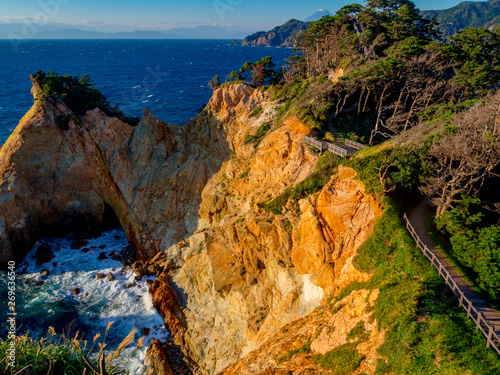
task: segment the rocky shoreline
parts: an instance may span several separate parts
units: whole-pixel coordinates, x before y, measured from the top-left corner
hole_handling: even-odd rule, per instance
[[[170,363],[174,374],[185,374],[186,365],[174,362],[181,348],[193,374],[242,373],[232,370],[239,359],[250,358],[281,329],[308,317],[324,304],[327,296],[340,290],[352,281],[364,281],[371,276],[358,271],[353,264],[357,249],[368,236],[381,212],[380,206],[356,178],[353,170],[340,167],[339,171],[323,189],[294,205],[290,202],[284,206],[282,215],[270,214],[261,205],[280,195],[287,187],[295,185],[312,174],[319,156],[301,141],[311,130],[293,115],[256,142],[255,135],[261,126],[272,122],[279,103],[271,102],[264,92],[242,85],[233,85],[216,91],[205,109],[183,127],[172,126],[159,120],[146,110],[138,126],[132,127],[95,109],[79,119],[72,118],[64,129],[58,125],[58,119],[73,112],[63,103],[48,99],[36,102],[0,151],[0,260],[20,259],[44,230],[72,231],[78,225],[89,231],[103,225],[107,212],[111,210],[124,230],[138,260],[131,266],[139,274],[150,274],[159,277],[149,288],[155,305],[172,335],[172,343],[151,345],[150,351],[158,354],[158,363]],[[367,326],[375,343],[366,352],[365,373],[373,373],[377,346],[381,336],[372,326]],[[319,353],[338,345],[325,333],[317,336],[324,344],[314,346]],[[260,371],[271,366],[284,366],[262,354]],[[258,105],[262,110],[257,117],[249,115]],[[34,97],[41,90],[34,81]]]

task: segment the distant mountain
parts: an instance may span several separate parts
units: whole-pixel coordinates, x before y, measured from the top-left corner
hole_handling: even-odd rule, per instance
[[[248,33],[240,30],[229,30],[222,27],[216,26],[199,26],[192,28],[178,28],[166,30],[165,33],[176,35],[180,38],[195,39],[243,39]]]
[[[442,32],[444,37],[449,37],[461,30],[468,27],[482,27],[491,30],[500,25],[500,0],[490,0],[483,2],[476,2],[468,1],[459,3],[457,6],[443,10],[430,10],[421,12],[424,18],[429,19],[435,18],[440,24],[438,30]]]
[[[320,20],[322,17],[327,15],[330,16],[334,16],[329,11],[324,9],[320,9],[312,15],[303,21],[304,22],[312,22]]]
[[[248,36],[243,40],[242,45],[264,46],[285,47],[294,47],[297,35],[308,28],[309,23],[300,21],[295,19],[292,19],[282,25],[276,27],[269,32],[261,31]]]
[[[224,28],[215,26],[201,26],[193,28],[177,28],[164,31],[155,31],[141,30],[122,32],[102,32],[87,28],[65,24],[50,24],[38,27],[34,23],[34,28],[29,30],[27,34],[25,24],[9,23],[0,24],[0,39],[243,39],[248,33],[237,30],[228,30]]]

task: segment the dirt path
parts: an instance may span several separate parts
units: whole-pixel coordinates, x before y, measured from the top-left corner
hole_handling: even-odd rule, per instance
[[[443,264],[444,268],[448,271],[458,287],[473,304],[478,311],[483,314],[484,320],[488,322],[494,328],[496,333],[500,335],[500,313],[489,305],[480,294],[474,291],[470,285],[456,270],[446,259],[444,255],[439,250],[425,229],[424,221],[429,208],[427,199],[423,199],[418,206],[413,209],[408,217],[411,224],[422,241],[428,248],[439,260]]]

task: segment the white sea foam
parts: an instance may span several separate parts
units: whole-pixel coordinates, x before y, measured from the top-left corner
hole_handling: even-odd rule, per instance
[[[109,259],[112,252],[119,254],[128,243],[122,230],[113,230],[103,233],[100,237],[88,240],[88,244],[81,249],[71,249],[71,239],[43,240],[37,242],[20,267],[23,273],[18,279],[20,293],[27,294],[22,299],[26,305],[22,307],[23,314],[32,313],[39,316],[37,320],[43,319],[41,326],[54,320],[67,317],[66,309],[74,312],[78,325],[91,328],[91,332],[86,331],[87,338],[91,338],[99,332],[103,338],[107,326],[110,321],[114,322],[106,337],[107,349],[113,351],[127,334],[135,327],[138,331],[135,342],[122,352],[121,358],[130,359],[127,366],[131,374],[142,374],[144,370],[143,363],[147,347],[153,337],[164,341],[169,333],[164,329],[162,319],[153,306],[149,293],[146,278],[136,282],[134,271],[124,269],[119,261]],[[34,256],[36,250],[40,245],[51,246],[55,256],[50,262],[37,266]],[[142,332],[150,331],[145,338],[143,347],[136,352],[134,351]],[[98,273],[112,273],[116,280],[108,281],[106,277],[99,279],[95,278]],[[39,273],[43,268],[49,271],[49,276],[43,276]],[[75,295],[70,292],[75,288],[80,288],[80,294]],[[106,255],[107,259],[98,260],[99,255]],[[134,284],[129,289],[126,285]],[[153,276],[148,278],[154,280]]]

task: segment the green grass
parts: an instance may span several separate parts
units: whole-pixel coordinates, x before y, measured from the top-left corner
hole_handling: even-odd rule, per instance
[[[244,144],[253,144],[256,148],[261,143],[264,138],[268,135],[271,129],[271,124],[270,122],[266,122],[259,126],[259,127],[254,135],[246,135],[244,139]]]
[[[364,325],[364,321],[360,321],[346,336],[347,340],[353,340],[358,338],[364,334],[365,330]]]
[[[349,343],[340,346],[322,355],[319,354],[312,357],[313,359],[322,366],[331,370],[333,375],[349,375],[359,367],[364,357],[356,349],[357,343]]]
[[[50,341],[38,341],[27,338],[20,338],[16,343],[16,358],[15,367],[8,366],[5,356],[7,355],[7,349],[9,345],[9,341],[2,341],[0,344],[0,354],[2,358],[0,365],[0,369],[1,373],[15,373],[28,366],[40,374],[70,374],[81,375],[84,369],[90,370],[84,362],[82,352],[78,350],[75,345],[70,342],[60,343],[54,343]]]
[[[320,129],[326,124],[328,116],[334,106],[332,100],[332,94],[335,86],[327,79],[323,77],[315,77],[302,80],[297,80],[287,83],[282,82],[278,84],[271,86],[268,90],[271,100],[283,100],[284,104],[278,108],[276,119],[279,124],[286,118],[292,115],[296,116],[302,121],[307,124],[310,129]]]
[[[254,110],[248,115],[251,117],[256,117],[260,116],[263,112],[263,110],[261,106],[256,106]]]
[[[298,201],[321,190],[330,180],[332,175],[336,172],[339,165],[342,159],[338,156],[326,152],[317,162],[313,173],[294,187],[288,187],[284,192],[274,199],[269,202],[260,204],[260,206],[269,212],[276,214],[282,214],[283,206],[290,200],[294,201],[295,207],[298,210]]]
[[[294,350],[292,350],[285,355],[285,356],[278,358],[277,362],[280,364],[288,361],[293,357],[298,354],[301,354],[309,352],[311,343],[311,342],[310,338],[306,343],[299,348]]]
[[[106,336],[99,342],[100,335],[96,335],[93,340],[84,341],[78,333],[72,338],[56,335],[52,327],[47,336],[37,340],[24,335],[17,336],[14,340],[0,340],[0,374],[24,374],[23,369],[29,368],[29,374],[68,375],[82,375],[85,370],[87,374],[95,374],[89,363],[95,368],[99,368],[98,364],[88,358],[100,357],[104,358],[103,350]],[[113,359],[106,361],[106,374],[111,375],[129,374],[124,369],[125,363],[120,360],[116,363],[122,350],[133,341],[136,330],[132,330],[112,355]],[[11,342],[15,342],[15,367],[10,366],[7,357]],[[142,346],[142,338],[138,344],[136,350]],[[106,331],[111,327],[112,321]]]
[[[376,374],[462,374],[467,369],[472,374],[500,374],[500,359],[493,350],[485,348],[486,340],[474,327],[456,301],[450,301],[442,297],[448,288],[435,269],[423,256],[406,230],[401,219],[401,215],[395,203],[388,198],[384,198],[385,210],[383,214],[378,220],[371,235],[359,249],[356,264],[361,270],[373,273],[371,279],[364,283],[354,283],[346,287],[339,296],[332,297],[332,301],[340,300],[354,290],[365,288],[372,290],[379,289],[380,293],[374,307],[374,316],[377,320],[379,329],[386,330],[385,342],[379,350],[379,360]]]

